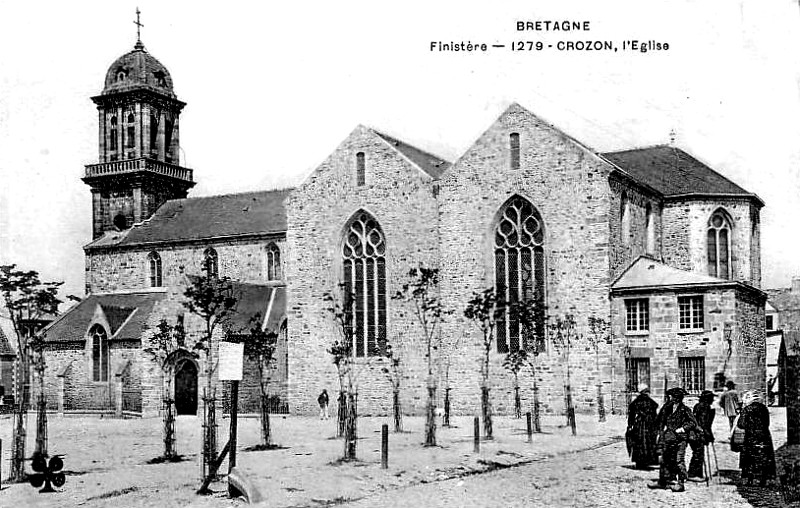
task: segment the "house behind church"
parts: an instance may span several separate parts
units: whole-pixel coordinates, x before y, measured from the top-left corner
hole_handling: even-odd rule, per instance
[[[682,150],[667,145],[608,153],[596,152],[514,103],[454,163],[369,127],[358,126],[297,188],[195,198],[186,197],[195,180],[192,170],[179,165],[179,115],[185,104],[177,99],[168,70],[138,44],[110,66],[102,93],[92,99],[98,107],[100,160],[84,170],[93,200],[93,240],[85,248],[87,298],[48,327],[48,391],[52,402],[67,410],[120,408],[145,415],[157,413],[162,397],[163,375],[143,352],[161,318],[175,321],[184,311],[180,303],[188,275],[200,273],[202,266],[235,280],[242,296],[242,321],[260,315],[261,325],[282,334],[273,375],[275,395],[293,412],[314,412],[318,392],[338,389],[335,369],[327,349],[337,337],[325,298],[342,285],[355,296],[354,351],[359,372],[359,411],[384,414],[392,405],[383,351],[388,342],[404,362],[403,407],[410,412],[421,412],[427,371],[423,336],[409,303],[390,298],[406,283],[409,270],[423,264],[440,270],[439,298],[450,313],[440,328],[443,363],[435,373],[443,384],[445,369],[455,412],[472,413],[479,407],[481,335],[462,315],[473,293],[492,287],[507,301],[535,297],[552,316],[574,315],[581,335],[572,346],[572,387],[579,410],[596,408],[599,383],[612,407],[621,410],[637,383],[649,383],[658,397],[666,386],[681,385],[694,395],[730,377],[742,388],[759,387],[765,368],[764,294],[761,290],[760,211],[764,202]],[[506,353],[528,346],[513,315],[507,312],[497,322],[490,367],[494,408],[503,413],[513,404],[512,379],[501,365]],[[562,364],[551,342],[545,339],[538,357],[538,378],[545,410],[563,410]],[[195,411],[204,368],[200,360],[185,358],[176,373],[175,398],[194,400],[184,411]],[[611,325],[596,358],[587,338],[589,317],[605,318]],[[253,395],[242,398],[244,410],[256,404]],[[528,372],[521,373],[522,387],[531,386]]]

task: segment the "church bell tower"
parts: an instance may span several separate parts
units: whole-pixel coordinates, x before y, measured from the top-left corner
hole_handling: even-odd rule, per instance
[[[179,158],[179,117],[185,103],[179,100],[174,92],[172,79],[166,67],[147,52],[139,35],[139,13],[137,9],[137,41],[133,50],[118,58],[108,69],[102,94],[92,97],[98,111],[99,162],[85,166],[85,176],[81,179],[91,187],[93,203],[93,240],[110,231],[122,231],[148,218],[168,199],[186,198],[189,189],[194,186],[192,170],[181,166]]]

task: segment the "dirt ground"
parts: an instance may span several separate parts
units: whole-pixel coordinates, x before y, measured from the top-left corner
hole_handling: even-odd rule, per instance
[[[473,453],[473,424],[471,416],[453,418],[454,428],[438,428],[438,447],[422,447],[424,420],[420,417],[404,417],[404,433],[389,432],[389,469],[380,468],[380,427],[389,420],[380,416],[359,418],[358,462],[338,463],[343,451],[343,441],[335,438],[335,419],[324,421],[311,417],[273,415],[274,441],[284,448],[267,451],[244,451],[259,441],[258,419],[245,417],[239,421],[238,465],[273,507],[322,506],[365,497],[395,488],[442,480],[592,448],[621,441],[625,425],[625,417],[609,415],[607,423],[598,423],[595,415],[578,415],[578,436],[572,437],[562,417],[548,416],[543,418],[543,433],[534,435],[531,443],[526,442],[525,420],[495,416],[495,440],[482,442],[480,454]],[[181,415],[177,420],[178,450],[187,460],[168,464],[147,464],[150,460],[160,455],[163,447],[160,418],[123,420],[94,417],[53,416],[49,426],[49,453],[64,455],[67,484],[55,494],[41,494],[29,484],[4,485],[0,495],[0,506],[74,506],[101,507],[114,505],[127,507],[168,506],[225,507],[243,505],[242,500],[231,500],[225,491],[227,483],[223,481],[212,484],[213,496],[199,496],[195,493],[201,482],[200,447],[200,419]],[[0,419],[3,477],[8,476],[11,418],[5,415]],[[785,419],[783,411],[772,412],[776,447],[785,439]],[[220,421],[220,449],[227,440],[229,419]],[[35,427],[35,416],[31,413],[29,423],[31,430]],[[28,438],[29,451],[33,446],[33,438]],[[222,466],[223,473],[228,470],[227,461]]]

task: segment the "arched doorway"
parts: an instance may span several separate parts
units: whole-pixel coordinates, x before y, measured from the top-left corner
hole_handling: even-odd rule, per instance
[[[178,415],[196,415],[198,406],[197,388],[198,380],[198,373],[197,368],[194,362],[190,360],[185,360],[176,365],[175,378],[175,401],[176,411]]]

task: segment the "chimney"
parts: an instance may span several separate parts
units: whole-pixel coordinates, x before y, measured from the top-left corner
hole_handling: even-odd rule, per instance
[[[792,281],[791,290],[792,293],[800,293],[800,277],[793,277]]]

